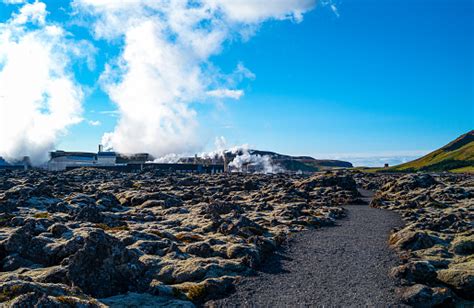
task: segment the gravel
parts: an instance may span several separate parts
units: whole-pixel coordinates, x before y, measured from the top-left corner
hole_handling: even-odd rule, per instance
[[[245,278],[236,287],[236,291],[227,298],[206,303],[207,306],[226,307],[263,307],[352,306],[402,306],[395,295],[395,281],[388,277],[388,271],[399,263],[398,256],[386,245],[390,229],[404,225],[396,213],[368,207],[367,205],[349,205],[344,207],[349,211],[347,217],[339,221],[337,226],[302,232],[294,235],[287,246],[268,259],[256,276]],[[361,191],[369,198],[368,191]]]

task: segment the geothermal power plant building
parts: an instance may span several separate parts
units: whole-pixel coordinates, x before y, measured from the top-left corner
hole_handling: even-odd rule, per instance
[[[126,171],[131,172],[145,169],[151,169],[174,172],[197,173],[219,173],[224,172],[224,165],[211,163],[206,161],[189,163],[185,162],[175,163],[152,163],[153,159],[151,155],[144,153],[126,155],[113,152],[102,151],[102,147],[99,147],[99,153],[57,151],[49,153],[51,158],[47,164],[48,171],[62,171],[85,167],[89,167],[96,168],[119,171]]]

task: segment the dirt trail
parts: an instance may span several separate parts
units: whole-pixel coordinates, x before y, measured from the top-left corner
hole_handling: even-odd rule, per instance
[[[395,284],[386,274],[399,260],[394,252],[387,247],[387,239],[391,228],[403,225],[400,217],[395,213],[383,210],[371,208],[366,205],[347,205],[348,216],[338,222],[338,226],[303,232],[295,235],[286,248],[269,258],[257,276],[246,278],[236,287],[236,292],[226,298],[206,303],[210,306],[224,307],[241,306],[245,307],[264,307],[349,306],[384,306],[401,305],[394,294]],[[368,201],[371,197],[369,191],[361,191]]]

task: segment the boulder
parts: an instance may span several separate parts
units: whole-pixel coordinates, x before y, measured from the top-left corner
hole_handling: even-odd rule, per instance
[[[196,242],[198,243],[193,243],[188,245],[185,249],[185,252],[189,254],[195,255],[199,257],[206,258],[211,257],[214,253],[213,249],[212,248],[208,243],[204,242]]]
[[[405,280],[411,283],[413,282],[422,283],[429,283],[433,282],[436,278],[436,270],[433,265],[426,261],[413,261],[415,262],[410,262],[406,264],[398,266],[391,270],[391,276],[401,279]]]
[[[394,233],[390,236],[389,243],[396,248],[402,250],[409,250],[414,251],[422,249],[430,248],[437,244],[442,242],[438,237],[429,234],[423,231],[414,231],[410,229],[406,228]]]
[[[165,296],[155,296],[145,293],[138,293],[128,292],[130,293],[115,296],[107,298],[101,299],[100,302],[108,307],[122,308],[139,307],[145,308],[166,307],[195,308],[195,306],[192,302]]]
[[[0,282],[0,296],[3,302],[1,306],[12,307],[63,307],[68,303],[79,303],[90,304],[90,306],[84,306],[78,305],[73,307],[98,307],[93,299],[90,298],[78,290],[62,284],[41,283],[29,281],[17,280],[13,280],[5,282]],[[71,301],[60,301],[69,297]]]
[[[440,281],[454,288],[456,292],[462,296],[474,301],[474,260],[469,262],[451,265],[448,269],[440,270],[437,274]]]
[[[104,220],[104,215],[100,212],[102,212],[100,208],[98,206],[94,205],[88,205],[81,208],[75,217],[76,222],[77,221],[86,221],[94,223],[102,223]]]
[[[200,303],[204,302],[208,300],[215,299],[225,295],[232,290],[233,286],[233,277],[224,276],[219,278],[210,278],[203,281],[199,283],[184,283],[179,285],[175,285],[174,288],[185,295],[189,300],[196,303]]]
[[[461,236],[456,238],[451,242],[452,249],[456,254],[465,255],[467,255],[474,254],[474,233],[473,235],[467,236]]]
[[[244,264],[250,267],[255,269],[259,266],[261,261],[261,257],[257,249],[253,247],[245,245],[239,244],[233,244],[227,248],[227,257],[233,259],[240,258]]]
[[[29,220],[25,225],[12,232],[6,241],[4,246],[7,253],[17,254],[23,258],[45,265],[49,265],[52,261],[46,247],[49,244],[54,243],[54,240],[43,236],[34,236],[42,231],[46,231],[44,226],[33,220]]]
[[[446,288],[431,288],[425,285],[421,284],[417,284],[415,285],[398,290],[399,295],[402,301],[414,307],[431,307],[440,305],[445,304],[451,301],[452,297],[452,293]]]
[[[126,248],[120,240],[107,234],[103,230],[95,229],[87,234],[84,238],[84,244],[75,254],[68,258],[63,260],[62,265],[67,267],[67,278],[75,285],[79,287],[86,293],[98,298],[107,297],[122,293],[139,288],[140,275],[143,271],[143,264],[139,261],[137,253]]]

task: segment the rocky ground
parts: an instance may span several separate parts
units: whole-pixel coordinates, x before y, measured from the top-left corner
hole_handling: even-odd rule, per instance
[[[403,229],[397,230],[391,235],[389,242],[398,252],[404,263],[392,269],[391,275],[399,279],[404,286],[399,291],[400,295],[405,302],[412,305],[445,305],[449,303],[466,303],[470,306],[474,304],[474,244],[474,175],[438,175],[420,174],[398,175],[363,175],[359,174],[355,176],[361,186],[372,186],[379,189],[370,206],[396,211],[401,214],[406,224]]]
[[[250,274],[286,239],[288,234],[303,230],[334,225],[335,219],[345,216],[345,211],[339,205],[355,202],[359,195],[352,175],[345,173],[329,173],[306,177],[279,175],[201,175],[165,174],[148,171],[136,174],[130,174],[87,169],[59,173],[50,173],[41,171],[15,172],[1,171],[0,179],[0,305],[10,307],[62,307],[66,306],[87,307],[116,306],[173,306],[190,307],[227,293],[239,278]]]
[[[315,230],[309,230],[292,235],[288,243],[266,261],[255,276],[247,277],[237,284],[235,292],[226,298],[207,302],[208,307],[377,307],[406,307],[397,297],[396,290],[397,280],[387,276],[390,269],[400,264],[400,260],[394,250],[390,249],[387,244],[388,236],[392,228],[402,226],[403,222],[397,213],[370,207],[365,204],[344,206],[347,216],[337,221],[334,227]],[[362,191],[365,196],[369,192]]]

